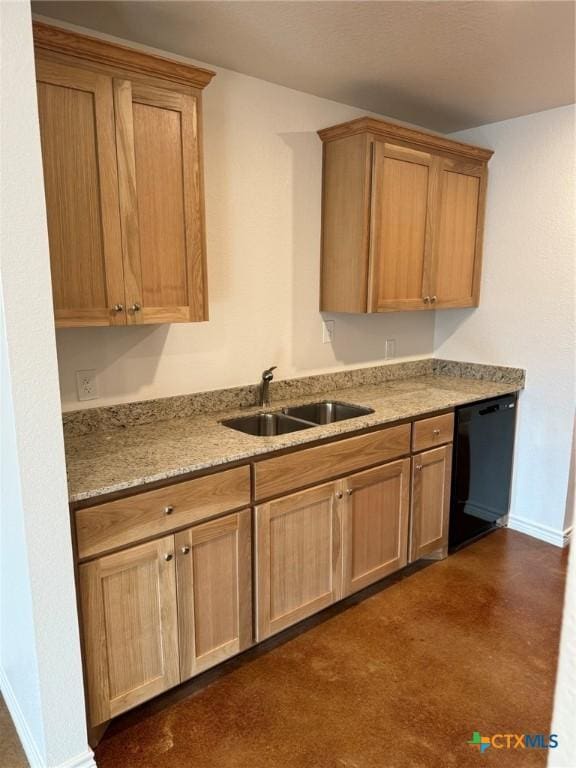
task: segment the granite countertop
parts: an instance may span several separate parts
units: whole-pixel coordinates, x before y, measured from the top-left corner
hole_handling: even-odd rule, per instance
[[[247,435],[219,424],[220,420],[262,411],[258,408],[239,408],[107,429],[100,429],[81,435],[66,436],[66,449],[70,502],[77,502],[208,468],[253,458],[268,453],[376,426],[416,417],[495,396],[512,393],[522,389],[523,382],[502,380],[495,381],[436,374],[420,375],[372,384],[337,389],[283,399],[274,399],[269,410],[276,410],[284,406],[330,399],[368,406],[374,409],[374,413],[356,418],[274,437],[259,437]]]

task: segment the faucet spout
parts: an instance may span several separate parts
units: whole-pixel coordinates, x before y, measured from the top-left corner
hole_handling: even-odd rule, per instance
[[[270,406],[270,399],[269,392],[270,382],[274,379],[273,372],[277,366],[271,366],[271,367],[262,372],[259,393],[259,403],[260,407]]]

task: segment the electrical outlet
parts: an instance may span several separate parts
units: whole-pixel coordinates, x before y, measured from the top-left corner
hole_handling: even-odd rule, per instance
[[[385,344],[385,359],[390,359],[396,357],[396,339],[386,339]]]
[[[323,340],[322,338],[324,344],[332,342],[334,338],[335,320],[328,320],[323,322]]]
[[[98,388],[95,370],[76,371],[76,381],[78,400],[81,401],[96,399],[98,398]]]

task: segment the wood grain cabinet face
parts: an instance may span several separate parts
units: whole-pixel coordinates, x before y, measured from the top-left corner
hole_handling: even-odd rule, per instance
[[[178,650],[176,588],[173,535],[103,557],[79,567],[86,674],[91,725],[95,726],[143,702],[180,682]]]
[[[405,459],[352,476],[343,481],[345,505],[343,511],[343,596],[353,593],[404,567],[407,563],[408,549],[409,496],[410,476],[410,459]]]
[[[38,98],[54,307],[57,327],[126,324],[120,225],[118,214],[118,185],[114,127],[112,81],[110,77],[83,69],[40,59],[36,62]],[[123,307],[118,312],[114,306]]]
[[[486,170],[484,166],[460,160],[443,159],[439,165],[438,194],[438,212],[434,245],[432,294],[436,296],[435,307],[465,307],[479,304],[479,295],[484,202],[486,183]]]
[[[208,318],[206,278],[201,141],[201,91],[214,73],[34,22],[38,97],[56,325],[60,327],[201,321]]]
[[[182,681],[238,653],[252,644],[251,534],[251,510],[244,510],[175,534],[177,569],[179,638],[180,642],[180,675]]]
[[[115,79],[114,84],[122,230],[126,280],[126,301],[129,324],[173,322],[207,319],[204,254],[204,229],[201,196],[202,183],[198,128],[198,102],[196,97],[130,81]]]
[[[324,146],[321,291],[320,306],[322,311],[360,313],[478,306],[479,299],[482,240],[488,160],[493,152],[382,121],[361,119],[320,131]]]
[[[429,278],[431,236],[432,194],[435,183],[432,155],[425,153],[376,141],[373,148],[373,186],[371,214],[371,260],[372,290],[369,299],[371,311],[422,309],[423,297],[430,295]]]
[[[412,500],[410,546],[410,563],[437,550],[446,549],[448,542],[452,445],[446,445],[414,456],[412,460]]]
[[[258,506],[256,512],[257,632],[259,641],[321,610],[341,597],[341,549],[340,514],[336,496],[340,484],[330,483]]]

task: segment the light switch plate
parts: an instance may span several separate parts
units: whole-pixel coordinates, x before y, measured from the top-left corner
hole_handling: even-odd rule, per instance
[[[323,322],[323,343],[331,343],[334,338],[335,320],[328,320]]]
[[[95,370],[76,371],[76,381],[78,400],[83,401],[90,400],[98,398],[98,388]]]

